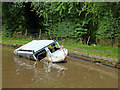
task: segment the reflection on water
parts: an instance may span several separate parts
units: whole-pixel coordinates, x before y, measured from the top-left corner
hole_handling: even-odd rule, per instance
[[[2,87],[5,88],[117,88],[118,86],[118,70],[101,65],[88,62],[74,58],[70,57],[68,57],[68,63],[50,63],[43,61],[32,61],[28,59],[22,58],[17,57],[13,55],[14,48],[2,47]]]
[[[68,69],[66,67],[61,65],[50,62],[49,63],[45,61],[36,61],[32,64],[29,64],[31,63],[27,61],[29,60],[21,60],[23,59],[15,56],[14,57],[14,61],[16,65],[17,63],[16,73],[19,74],[22,72],[23,67],[27,69],[29,69],[33,72],[34,72],[32,79],[32,81],[35,81],[36,82],[41,80],[48,79],[50,80],[51,79],[63,78],[65,75],[65,71]],[[55,77],[49,77],[49,73],[52,72],[53,74],[52,69],[56,69],[57,74],[56,72],[54,76]],[[41,68],[37,65],[39,64],[43,66],[42,68]],[[43,64],[40,64],[41,63]]]

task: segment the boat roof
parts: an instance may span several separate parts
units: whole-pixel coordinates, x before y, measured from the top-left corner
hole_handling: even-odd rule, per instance
[[[34,40],[20,47],[19,49],[26,50],[34,50],[35,52],[50,45],[55,42],[57,41],[51,40]]]

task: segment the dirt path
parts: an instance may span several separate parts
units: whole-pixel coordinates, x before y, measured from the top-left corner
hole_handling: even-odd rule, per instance
[[[120,63],[118,59],[114,59],[103,56],[99,56],[91,54],[87,54],[82,52],[69,50],[69,56],[82,59],[88,61],[96,63],[99,63],[109,66],[120,68],[119,65],[120,67]],[[79,48],[75,47],[71,47],[65,46],[65,48],[77,49],[81,50],[85,50],[99,52],[103,52],[113,54],[117,54],[119,53],[108,52],[110,51],[98,50],[94,50]]]
[[[103,52],[113,54],[120,54],[120,53],[115,53],[108,51],[100,50],[96,50],[86,49],[74,47],[65,46],[65,48],[78,49],[91,51],[99,52]]]
[[[118,59],[114,59],[103,56],[98,56],[90,54],[87,54],[82,52],[69,50],[69,56],[71,57],[78,58],[82,60],[89,61],[95,63],[101,63],[101,64],[113,67],[120,68],[119,65],[120,67],[120,63]]]

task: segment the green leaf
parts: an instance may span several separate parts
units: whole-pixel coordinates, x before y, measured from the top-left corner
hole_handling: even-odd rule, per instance
[[[61,16],[62,14],[62,8],[59,13],[60,13]]]
[[[68,13],[70,13],[72,8],[71,6],[68,10]]]

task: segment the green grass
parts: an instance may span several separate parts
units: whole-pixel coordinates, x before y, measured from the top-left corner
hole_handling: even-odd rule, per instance
[[[68,42],[65,42],[64,40],[63,45],[66,46],[71,47],[75,47],[83,49],[94,50],[99,50],[111,52],[116,53],[118,53],[118,47],[104,46],[97,45],[95,46],[91,45],[91,46],[79,43],[76,43],[78,44],[71,42],[72,43]]]
[[[66,48],[73,51],[85,52],[84,53],[92,55],[90,54],[94,55],[99,56],[107,57],[115,59],[118,59],[118,54],[114,54],[102,52],[99,52],[87,50],[78,49]]]
[[[30,41],[34,38],[27,38],[23,37],[19,38],[7,37],[2,37],[2,41],[8,40],[6,41],[12,40],[25,41]]]
[[[31,41],[33,40],[30,38],[23,38],[25,37],[19,38],[7,37],[2,37],[2,43],[15,44],[19,44],[23,45]]]
[[[75,41],[73,40],[69,40],[65,41],[66,40],[63,41],[59,41],[59,43],[65,45],[63,46],[69,47],[67,48],[70,50],[77,51],[89,54],[91,54],[99,56],[103,56],[113,58],[118,59],[118,55],[116,54],[113,53],[119,53],[118,52],[118,47],[103,46],[97,45],[95,46],[91,45],[91,46],[83,44],[79,42],[80,43],[75,43]],[[18,38],[6,37],[2,37],[2,43],[11,44],[16,44],[23,45],[33,40],[35,40],[35,38],[30,38],[26,37],[28,38],[22,37]],[[107,51],[112,52],[112,53],[100,52],[98,52],[102,50],[103,51]],[[71,47],[82,48],[80,49],[69,48],[70,47]],[[97,50],[98,51],[93,51],[93,50]]]

